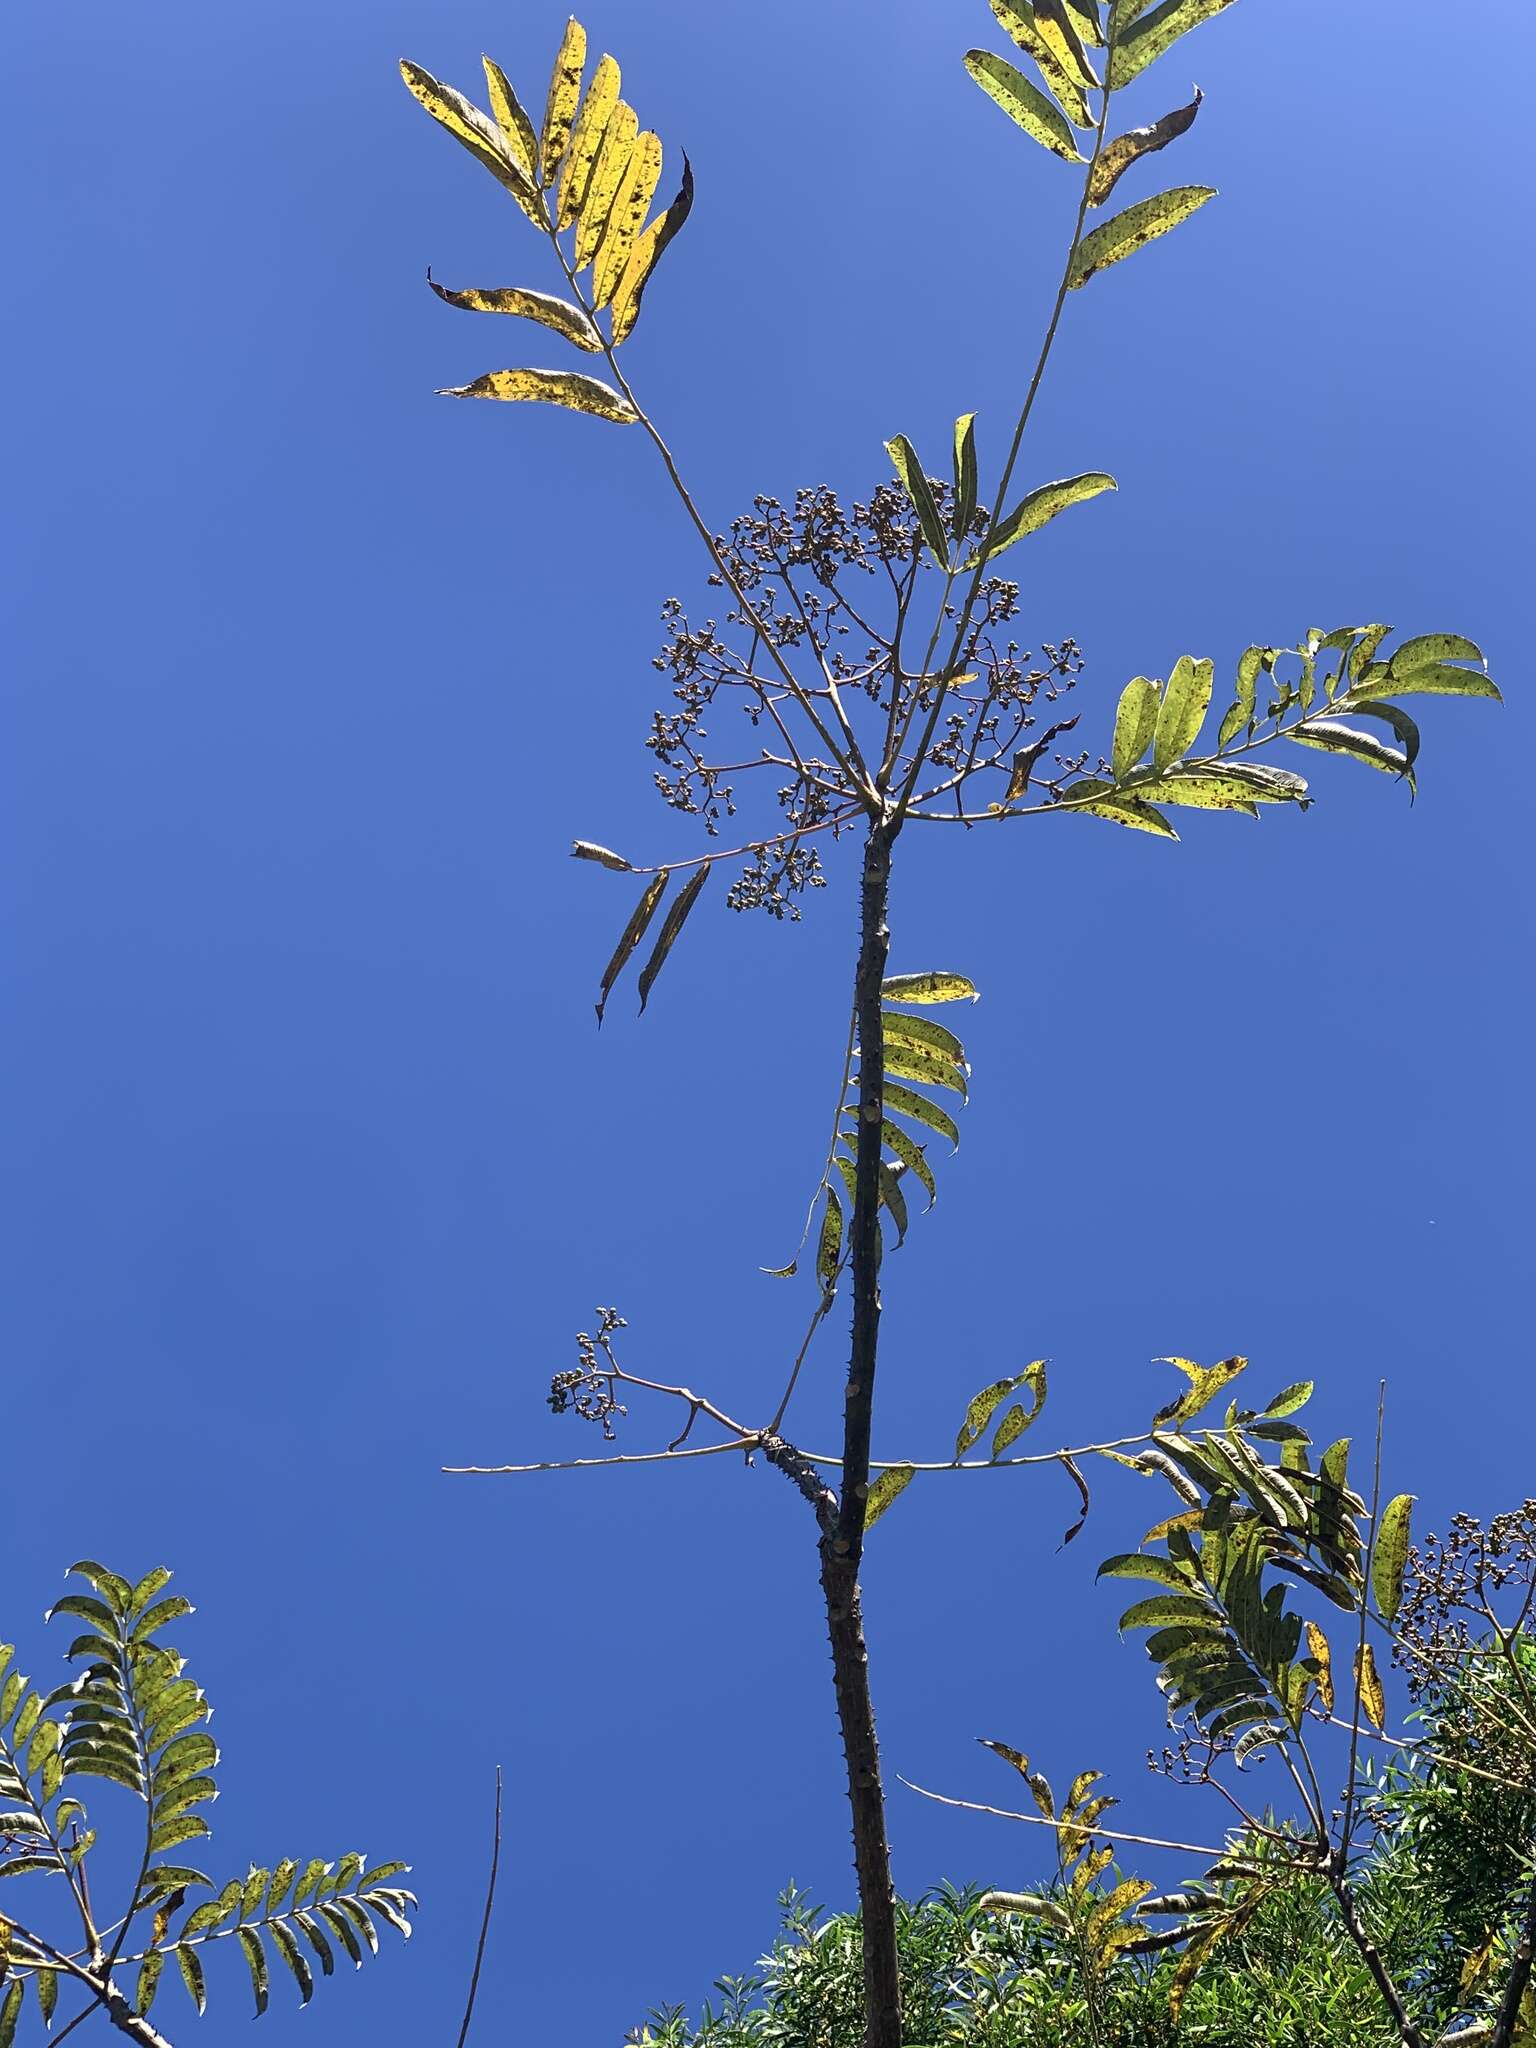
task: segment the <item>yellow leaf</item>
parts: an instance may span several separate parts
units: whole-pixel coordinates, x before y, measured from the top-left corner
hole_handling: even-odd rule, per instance
[[[467,98],[406,59],[399,65],[405,84],[426,110],[497,178],[532,219],[540,218],[537,197],[497,126]]]
[[[624,396],[602,381],[573,371],[555,371],[529,368],[490,372],[465,386],[442,389],[437,395],[510,401],[545,401],[620,423],[632,423],[640,415]]]
[[[564,160],[556,195],[556,228],[561,231],[575,223],[585,198],[590,176],[602,143],[608,122],[619,100],[620,68],[611,56],[604,54],[600,60],[583,101]]]
[[[621,99],[612,111],[589,181],[576,226],[574,268],[578,272],[592,262],[601,241],[636,138],[638,122],[634,111]]]
[[[547,187],[551,183],[569,142],[580,94],[586,50],[586,34],[574,16],[569,19],[552,75],[541,134],[540,151],[541,182]]]
[[[900,1464],[885,1469],[870,1486],[866,1498],[864,1526],[866,1534],[910,1483],[914,1475],[915,1467],[910,1464]]]
[[[492,111],[507,146],[530,181],[535,181],[538,155],[538,140],[530,118],[522,106],[501,68],[488,57],[482,57]]]
[[[1379,1731],[1385,1730],[1385,1694],[1375,1661],[1371,1645],[1367,1642],[1356,1656],[1355,1673],[1361,1706],[1374,1727]]]
[[[693,204],[694,183],[690,164],[685,154],[681,187],[668,209],[648,226],[635,242],[612,298],[613,340],[615,347],[625,339],[634,326],[644,289],[663,252],[685,222]]]
[[[1069,289],[1079,289],[1102,270],[1173,230],[1215,195],[1215,189],[1198,185],[1172,188],[1128,208],[1086,236],[1078,246],[1069,274]]]
[[[1305,1626],[1309,1652],[1320,1668],[1316,1678],[1318,1698],[1325,1712],[1331,1714],[1334,1706],[1334,1692],[1331,1668],[1331,1652],[1327,1637],[1319,1626],[1309,1621]]]
[[[438,284],[428,271],[428,282],[435,293],[447,303],[462,309],[530,318],[551,329],[584,350],[597,353],[602,347],[601,337],[582,307],[541,292],[517,287],[451,290]]]
[[[593,296],[596,307],[607,305],[620,281],[636,238],[640,231],[660,177],[663,152],[659,138],[652,131],[643,131],[636,137],[629,152],[594,259],[593,272]]]

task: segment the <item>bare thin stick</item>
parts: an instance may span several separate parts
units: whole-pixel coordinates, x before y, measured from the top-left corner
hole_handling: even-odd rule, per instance
[[[939,1794],[896,1774],[899,1782],[925,1798],[949,1806],[1031,1824],[1057,1828],[1058,1823],[1042,1817]],[[1230,1853],[1227,1849],[1152,1838],[1095,1825],[1092,1832],[1108,1840],[1167,1849],[1219,1859]]]
[[[501,1841],[502,1783],[501,1767],[497,1765],[495,1775],[495,1792],[492,1853],[485,1901],[464,2014],[456,2048],[464,2048],[471,2025],[491,1918],[497,1879]]]
[[[677,1461],[710,1456],[731,1451],[749,1451],[756,1447],[757,1437],[747,1436],[738,1441],[640,1454],[615,1454],[611,1456],[525,1464],[482,1465],[439,1468],[446,1474],[454,1476],[484,1476],[595,1468]]]

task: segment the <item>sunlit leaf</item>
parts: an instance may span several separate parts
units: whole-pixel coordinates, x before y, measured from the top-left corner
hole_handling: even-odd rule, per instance
[[[1057,24],[1040,20],[1030,0],[988,0],[994,15],[1009,38],[1038,64],[1052,92],[1061,103],[1071,125],[1084,130],[1094,126],[1084,90],[1091,80],[1083,77],[1068,51],[1068,43]]]
[[[491,109],[506,147],[532,187],[537,178],[538,140],[531,119],[523,108],[502,69],[488,57],[482,57]]]
[[[979,1391],[969,1402],[963,1422],[955,1442],[955,1457],[958,1461],[984,1434],[998,1408],[1037,1372],[1043,1373],[1045,1361],[1036,1361],[1022,1372],[995,1382]]]
[[[884,1061],[886,1072],[900,1080],[914,1081],[946,1088],[966,1098],[968,1094],[966,1071],[963,1065],[926,1046],[904,1039],[886,1042]]]
[[[826,1192],[826,1203],[818,1243],[816,1267],[818,1278],[824,1290],[831,1287],[836,1274],[841,1254],[843,1233],[843,1216],[840,1201],[832,1188],[828,1186]]]
[[[931,488],[912,443],[906,436],[900,434],[884,444],[917,517],[926,544],[940,566],[947,564],[949,552],[943,526]]]
[[[968,532],[976,509],[977,487],[977,463],[974,429],[975,414],[960,415],[955,422],[953,458],[954,501],[950,528],[956,541],[962,541]]]
[[[1362,1709],[1377,1731],[1384,1731],[1386,1710],[1384,1689],[1380,1678],[1371,1644],[1367,1641],[1362,1645],[1355,1658],[1355,1676]]]
[[[1351,701],[1364,697],[1427,694],[1474,697],[1502,701],[1501,691],[1485,673],[1460,667],[1448,662],[1428,662],[1400,673],[1396,669],[1394,660],[1383,677],[1368,671],[1360,683],[1354,685],[1349,694]]]
[[[535,191],[496,124],[466,97],[414,63],[402,59],[400,66],[402,78],[418,102],[512,194],[524,212],[537,222],[543,214]]]
[[[611,303],[613,341],[616,346],[626,338],[638,317],[642,296],[660,258],[685,223],[693,205],[694,179],[688,158],[684,154],[681,186],[666,211],[650,224],[633,243],[622,274],[614,288]]]
[[[881,995],[884,1000],[917,1005],[935,1005],[960,1000],[979,1001],[979,992],[968,978],[957,973],[933,971],[886,977],[881,984]]]
[[[1309,1653],[1318,1667],[1316,1678],[1318,1700],[1325,1713],[1333,1713],[1334,1693],[1330,1647],[1326,1635],[1315,1623],[1309,1621],[1304,1624]]]
[[[594,304],[600,308],[608,304],[623,275],[637,236],[641,231],[661,173],[664,152],[659,138],[649,130],[640,132],[631,146],[592,265],[592,291]]]
[[[0,2048],[12,2048],[25,1992],[25,1980],[18,1976],[7,1986],[0,2004]]]
[[[569,143],[580,97],[586,50],[586,35],[583,27],[573,16],[569,20],[552,74],[541,132],[540,149],[541,180],[545,186],[551,184]]]
[[[282,1921],[273,1921],[267,1928],[280,1955],[299,1987],[301,2007],[307,2004],[313,1992],[313,1975],[307,1960],[291,1932]]]
[[[1069,163],[1081,163],[1086,160],[1080,155],[1068,121],[1057,106],[1012,64],[991,52],[974,49],[965,54],[965,66],[977,84],[1026,134]]]
[[[1404,1494],[1392,1498],[1382,1511],[1372,1555],[1371,1583],[1380,1615],[1390,1626],[1395,1620],[1400,1606],[1409,1547],[1411,1512],[1416,1496]]]
[[[650,991],[710,873],[710,862],[701,864],[670,906],[652,951],[639,977],[640,1012],[644,1012]]]
[[[1397,705],[1387,702],[1362,702],[1352,699],[1349,706],[1351,717],[1366,717],[1386,724],[1402,744],[1404,759],[1410,772],[1420,752],[1420,731],[1414,719]]]
[[[650,881],[625,927],[601,980],[599,1001],[595,1005],[598,1022],[601,1026],[608,997],[616,980],[641,940],[668,885],[670,875],[665,870]]]
[[[1194,1583],[1190,1569],[1169,1558],[1139,1552],[1114,1555],[1099,1566],[1096,1576],[1138,1579],[1159,1583],[1175,1591],[1187,1592]]]
[[[1114,784],[1095,778],[1086,778],[1070,787],[1061,808],[1075,813],[1107,819],[1120,825],[1176,840],[1178,835],[1165,818],[1149,803],[1142,802],[1133,795],[1117,792]]]
[[[201,1958],[195,1948],[183,1944],[175,1947],[172,1951],[188,1993],[200,2015],[206,2011],[206,1982]]]
[[[1214,663],[1182,655],[1176,663],[1168,681],[1157,717],[1153,756],[1154,767],[1161,770],[1178,760],[1187,752],[1197,738],[1209,706],[1213,687]]]
[[[632,865],[625,857],[594,843],[577,840],[572,843],[572,856],[598,863],[612,870],[626,872],[631,871]]]
[[[1239,779],[1216,772],[1205,772],[1194,766],[1176,764],[1163,776],[1131,784],[1129,792],[1144,801],[1153,800],[1176,807],[1237,812],[1256,817],[1258,810],[1255,792]]]
[[[615,59],[605,53],[600,59],[580,107],[565,154],[556,190],[555,218],[557,230],[565,230],[576,221],[585,200],[591,173],[601,148],[608,122],[619,101],[620,69]]]
[[[634,110],[621,100],[613,108],[583,197],[574,244],[573,267],[578,273],[592,262],[604,236],[615,199],[624,176],[639,126]]]
[[[883,1009],[882,1014],[883,1037],[888,1042],[896,1040],[924,1046],[960,1064],[966,1064],[963,1044],[952,1031],[925,1018],[909,1016],[897,1010]]]
[[[936,1181],[923,1149],[899,1126],[887,1120],[882,1123],[882,1141],[915,1176],[926,1191],[930,1208],[936,1198]]]
[[[1415,636],[1403,641],[1391,656],[1388,666],[1391,677],[1400,678],[1423,668],[1447,662],[1485,662],[1481,647],[1464,636],[1446,633]],[[1374,657],[1376,649],[1372,647],[1369,658]]]
[[[948,1139],[952,1146],[958,1146],[959,1130],[952,1117],[938,1105],[906,1088],[890,1078],[890,1064],[888,1059],[883,1093],[885,1110],[909,1116]]]
[[[1066,509],[1118,488],[1115,478],[1103,472],[1089,472],[1041,486],[1032,491],[1001,521],[985,544],[985,560],[990,561],[1020,539],[1037,532]],[[972,569],[979,558],[974,556],[962,567]]]
[[[428,270],[427,279],[432,290],[441,300],[460,309],[529,318],[552,330],[586,351],[597,352],[603,347],[601,338],[583,308],[542,292],[518,287],[449,289],[439,284]]]
[[[864,1528],[866,1534],[910,1483],[916,1468],[911,1464],[899,1464],[884,1470],[870,1485],[866,1500]]]
[[[1105,146],[1097,158],[1090,176],[1088,203],[1091,208],[1104,203],[1125,171],[1144,156],[1164,148],[1190,128],[1196,117],[1204,95],[1197,88],[1192,100],[1186,105],[1171,111],[1156,122],[1127,132]]]
[[[1123,781],[1132,771],[1151,743],[1157,726],[1160,699],[1156,681],[1139,675],[1126,684],[1118,703],[1114,727],[1112,766],[1117,781]]]
[[[1315,1382],[1301,1381],[1287,1386],[1265,1404],[1259,1412],[1264,1416],[1272,1418],[1291,1416],[1310,1400],[1315,1389]]]
[[[504,401],[535,401],[552,403],[618,423],[632,423],[640,417],[627,398],[606,383],[578,372],[522,368],[488,373],[461,387],[441,388],[436,395]]]
[[[1068,287],[1077,290],[1099,272],[1173,230],[1217,194],[1214,187],[1184,186],[1170,189],[1138,203],[1109,219],[1082,240],[1074,257]]]
[[[1233,0],[1168,0],[1144,14],[1116,42],[1109,68],[1108,81],[1111,90],[1122,89],[1185,34],[1222,11]]]

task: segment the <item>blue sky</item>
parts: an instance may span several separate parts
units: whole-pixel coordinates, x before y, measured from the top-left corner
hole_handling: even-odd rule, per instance
[[[852,903],[846,867],[794,929],[701,907],[641,1023],[621,996],[599,1040],[589,1006],[631,886],[565,856],[573,834],[663,855],[687,838],[648,787],[658,603],[703,597],[703,565],[642,436],[537,408],[449,405],[432,390],[516,361],[518,336],[441,307],[422,282],[554,285],[511,202],[403,93],[401,54],[473,89],[483,48],[538,97],[564,15],[466,0],[120,9],[85,0],[12,19],[5,175],[14,206],[0,341],[10,405],[0,809],[5,1360],[4,1631],[44,1655],[40,1617],[72,1555],[173,1566],[201,1612],[183,1631],[225,1745],[216,1866],[362,1847],[412,1859],[425,1903],[417,1940],[297,2016],[280,1988],[266,2036],[351,2041],[454,2025],[480,1896],[492,1765],[507,1771],[507,1847],[482,2020],[603,2038],[759,1953],[786,1879],[842,1904],[852,1886],[808,1517],[781,1479],[722,1460],[671,1471],[450,1480],[437,1467],[590,1449],[542,1400],[599,1300],[629,1316],[632,1361],[751,1408],[775,1379],[804,1300],[756,1273],[792,1243],[839,1057]],[[1028,481],[1105,466],[1122,488],[1029,544],[1028,635],[1082,641],[1085,725],[1107,726],[1125,677],[1360,616],[1479,638],[1509,704],[1427,706],[1419,802],[1347,763],[1319,762],[1308,816],[1190,819],[1180,847],[1066,818],[979,843],[910,846],[897,889],[894,965],[961,967],[985,992],[963,1024],[977,1075],[961,1153],[889,1276],[877,1456],[941,1455],[974,1388],[1040,1354],[1053,1360],[1045,1445],[1140,1425],[1167,1388],[1155,1355],[1250,1353],[1264,1387],[1315,1377],[1319,1430],[1362,1434],[1389,1377],[1388,1475],[1435,1519],[1530,1493],[1530,1012],[1528,271],[1516,250],[1533,168],[1524,96],[1536,26],[1515,0],[1489,0],[1460,56],[1431,0],[1245,0],[1150,73],[1127,112],[1150,120],[1198,79],[1208,98],[1169,175],[1220,186],[1219,203],[1074,301],[1025,456]],[[1070,179],[980,98],[959,64],[968,43],[1000,46],[986,9],[787,0],[770,12],[673,0],[586,16],[647,118],[696,165],[696,213],[653,285],[629,364],[713,519],[806,482],[866,490],[898,429],[935,451],[962,409],[997,462],[1069,225]],[[1217,1813],[1145,1776],[1157,1696],[1092,1567],[1140,1533],[1150,1497],[1110,1481],[1071,1551],[1066,1483],[1049,1471],[916,1488],[878,1535],[866,1584],[887,1767],[1006,1804],[1008,1779],[972,1738],[1001,1735],[1059,1773],[1107,1767],[1136,1824],[1210,1840]],[[1028,1879],[1041,1845],[893,1791],[898,1881]],[[233,1956],[216,1972],[208,2041],[245,2028],[248,1992]],[[836,1347],[811,1373],[800,1432],[831,1447]]]

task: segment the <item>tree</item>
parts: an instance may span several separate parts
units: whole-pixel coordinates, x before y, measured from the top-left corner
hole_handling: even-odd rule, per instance
[[[398,1861],[369,1865],[362,1853],[252,1867],[221,1886],[195,1867],[169,1859],[212,1832],[196,1809],[217,1798],[218,1747],[204,1725],[212,1709],[178,1652],[155,1639],[194,1610],[184,1597],[164,1591],[173,1574],[160,1566],[135,1583],[89,1559],[69,1567],[88,1590],[70,1590],[48,1617],[72,1619],[82,1628],[64,1654],[80,1673],[43,1695],[13,1666],[14,1646],[0,1643],[0,1803],[0,1879],[56,1881],[45,1890],[65,1894],[79,1934],[55,1931],[47,1918],[0,1916],[0,2048],[11,2048],[31,1986],[39,2014],[51,2030],[61,1991],[86,1995],[56,2039],[99,2012],[143,2048],[165,2048],[165,2037],[150,2016],[168,1961],[201,2017],[206,2005],[205,1953],[223,1941],[239,1949],[250,1978],[257,2017],[267,2010],[271,1956],[281,1959],[307,2005],[314,1989],[314,1967],[331,1976],[338,1946],[356,1967],[378,1950],[380,1924],[408,1937],[416,1897],[397,1882],[408,1866]],[[89,1779],[126,1789],[144,1808],[135,1872],[117,1913],[105,1917],[92,1896],[89,1858],[98,1838],[79,1795]],[[188,1906],[189,1893],[209,1894]]]
[[[1420,732],[1401,700],[1430,695],[1498,697],[1478,646],[1459,633],[1421,632],[1395,642],[1385,623],[1306,631],[1291,648],[1257,643],[1243,656],[1213,738],[1202,740],[1215,696],[1214,663],[1188,654],[1163,679],[1135,676],[1122,690],[1102,755],[1069,739],[1082,715],[1053,716],[1082,667],[1075,640],[1046,648],[1037,664],[1006,631],[1020,613],[1020,589],[993,565],[1048,522],[1116,486],[1098,469],[1015,491],[1022,448],[1068,303],[1101,272],[1186,222],[1215,195],[1206,185],[1173,186],[1099,218],[1123,178],[1191,129],[1200,98],[1116,135],[1118,95],[1229,0],[995,2],[997,21],[1035,73],[986,48],[964,58],[977,85],[1022,131],[1080,177],[1079,201],[1045,333],[987,491],[973,415],[957,418],[948,479],[932,479],[904,434],[886,444],[896,476],[850,507],[820,488],[786,506],[762,496],[721,535],[705,519],[619,358],[659,261],[687,221],[695,191],[686,158],[675,198],[648,222],[663,146],[620,96],[619,66],[605,54],[587,77],[585,31],[569,23],[537,128],[499,67],[486,60],[489,113],[412,62],[401,69],[416,98],[499,182],[551,249],[565,289],[431,287],[453,307],[534,321],[600,364],[606,374],[524,367],[489,372],[447,396],[552,403],[644,430],[706,551],[726,615],[697,623],[673,600],[662,661],[675,687],[648,740],[662,797],[718,837],[739,809],[737,778],[768,771],[779,814],[743,831],[732,849],[641,864],[584,839],[576,855],[644,881],[599,985],[598,1016],[667,902],[638,978],[641,1008],[716,864],[741,862],[726,901],[794,917],[802,893],[821,884],[822,839],[860,833],[863,855],[849,1021],[829,1142],[802,1244],[815,1229],[814,1278],[806,1338],[757,1422],[742,1422],[693,1389],[630,1371],[617,1354],[622,1317],[605,1308],[550,1398],[613,1431],[628,1389],[681,1403],[682,1428],[651,1460],[757,1452],[791,1479],[813,1512],[862,1899],[869,2048],[894,2048],[901,2034],[895,1915],[858,1575],[866,1533],[921,1468],[916,1460],[874,1470],[869,1448],[881,1317],[878,1279],[885,1223],[905,1237],[911,1186],[936,1193],[931,1137],[958,1142],[958,1124],[933,1091],[965,1100],[969,1069],[960,1037],[925,1012],[976,994],[966,975],[949,970],[890,973],[889,907],[895,854],[911,825],[977,827],[1072,813],[1172,839],[1171,809],[1241,812],[1311,801],[1305,778],[1275,758],[1292,745],[1354,759],[1412,786]],[[810,1459],[785,1432],[801,1367],[845,1280],[851,1309],[841,1457]],[[988,1463],[1007,1457],[1045,1399],[1045,1368],[1038,1362],[977,1394],[962,1423],[953,1464],[990,1436]],[[734,701],[753,732],[746,759],[721,758],[709,743],[713,710]],[[1088,1502],[1078,1459],[1146,1443],[1148,1432],[1060,1457]],[[701,1418],[718,1436],[689,1442]]]

